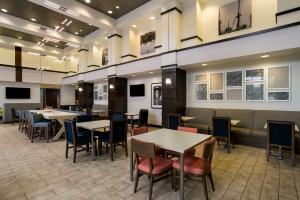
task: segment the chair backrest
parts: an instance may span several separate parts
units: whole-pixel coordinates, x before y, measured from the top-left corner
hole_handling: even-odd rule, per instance
[[[71,120],[68,119],[64,121],[65,130],[67,142],[71,144],[74,144],[76,140],[77,136],[77,131],[75,126],[75,122],[72,120]]]
[[[214,138],[213,136],[212,138],[204,143],[203,155],[203,159],[204,158],[206,162],[205,161],[206,166],[212,162],[214,148],[216,140],[215,136]]]
[[[121,120],[125,119],[125,117],[123,113],[121,112],[113,112],[111,116],[111,120]]]
[[[140,128],[142,126],[147,126],[148,124],[148,110],[146,109],[141,109],[139,112],[139,124]]]
[[[197,128],[186,127],[178,126],[177,130],[191,133],[197,133],[198,132]]]
[[[228,137],[230,136],[231,122],[231,118],[229,117],[213,117],[212,120],[213,135],[215,136],[224,137]]]
[[[11,115],[13,118],[16,117],[16,112],[15,108],[11,108]]]
[[[79,115],[78,117],[77,115],[76,122],[80,123],[78,122],[85,122],[92,121],[93,120],[92,115]]]
[[[289,147],[293,146],[294,142],[295,130],[295,122],[281,121],[268,120],[267,122],[268,124],[268,128],[267,132],[268,138],[268,144],[282,145],[283,146]]]
[[[131,132],[133,136],[135,135],[144,134],[142,133],[147,133],[148,131],[148,127],[135,127],[137,128],[133,128],[131,131]]]
[[[18,111],[19,119],[22,120],[24,119],[23,115],[23,111],[21,110]]]
[[[132,139],[131,142],[132,147],[132,151],[139,157],[154,159],[155,157],[155,145],[154,143],[150,143],[144,142],[134,139]]]
[[[111,120],[110,131],[110,136],[112,143],[121,142],[127,140],[127,136],[128,126],[126,118],[121,120]]]
[[[168,117],[168,128],[170,129],[177,130],[178,126],[182,125],[181,124],[181,115],[179,114],[169,114]]]
[[[43,119],[43,115],[41,114],[39,114],[33,113],[33,123],[41,122]]]

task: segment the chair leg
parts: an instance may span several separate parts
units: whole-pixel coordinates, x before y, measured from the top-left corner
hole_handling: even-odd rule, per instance
[[[69,145],[67,141],[66,143],[66,149],[65,156],[66,160],[68,157],[68,153]]]
[[[30,138],[31,138],[31,143],[33,143],[33,137],[35,133],[35,127],[32,127]]]
[[[45,134],[47,142],[48,144],[49,142],[49,131],[47,126],[45,129]]]
[[[173,168],[171,171],[171,184],[173,191],[174,189],[174,184],[175,186],[174,181],[174,180],[176,177],[174,175],[175,171]]]
[[[230,140],[227,139],[227,150],[229,154],[230,152]]]
[[[86,152],[89,152],[89,143],[87,143],[86,146]]]
[[[125,142],[125,154],[127,158],[128,156],[128,150],[127,139]]]
[[[267,150],[266,154],[267,162],[269,162],[270,151],[269,146],[268,144],[267,146]]]
[[[111,157],[111,161],[113,161],[113,159],[114,147],[115,147],[114,144],[111,144],[110,147]]]
[[[209,178],[211,183],[212,190],[215,191],[215,189],[213,179],[211,171],[208,175]]]
[[[293,157],[295,157],[294,153],[294,149],[292,148],[291,152],[292,150],[291,160],[292,158],[291,166],[294,167],[295,165],[295,158]]]
[[[73,163],[76,163],[76,156],[77,150],[77,146],[78,145],[74,144],[74,152],[73,159]]]
[[[149,192],[149,200],[152,200],[152,196],[153,186],[153,175],[150,175],[150,179]]]
[[[202,177],[202,182],[205,196],[205,199],[208,200],[208,194],[207,187],[206,178],[204,174]]]
[[[140,175],[138,170],[137,169],[135,180],[134,193],[136,193],[137,192],[137,188]]]

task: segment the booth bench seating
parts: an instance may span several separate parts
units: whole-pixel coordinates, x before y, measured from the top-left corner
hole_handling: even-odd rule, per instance
[[[267,143],[267,135],[266,130],[264,127],[268,120],[291,121],[295,122],[296,125],[300,126],[300,112],[296,111],[284,111],[262,110],[231,109],[224,109],[202,108],[190,108],[186,108],[185,115],[195,117],[195,119],[185,122],[185,126],[197,128],[199,133],[205,133],[209,134],[211,129],[211,122],[213,116],[222,117],[230,117],[235,120],[240,120],[239,124],[231,127],[233,138],[236,143],[251,146],[265,148]],[[300,153],[300,133],[296,132],[295,137],[295,146],[296,152]]]

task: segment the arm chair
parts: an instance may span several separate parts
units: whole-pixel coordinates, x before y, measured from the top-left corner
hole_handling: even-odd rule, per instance
[[[173,161],[170,160],[163,157],[157,156],[156,155],[155,144],[153,143],[148,143],[139,141],[135,139],[131,139],[132,149],[135,154],[135,158],[137,162],[136,164],[137,166],[137,171],[135,180],[134,193],[138,192],[137,191],[138,183],[140,177],[144,174],[148,176],[150,181],[149,190],[149,200],[151,200],[152,196],[153,184],[158,181],[168,177],[172,175],[172,165]],[[173,180],[172,182],[172,189],[173,187]]]
[[[13,126],[15,125],[13,124],[17,121],[19,121],[19,116],[16,115],[16,111],[15,108],[11,108],[11,117],[12,121],[11,121]]]
[[[41,138],[44,134],[46,137],[47,142],[49,142],[49,132],[51,124],[51,122],[49,121],[45,121],[43,120],[43,116],[40,114],[31,113],[31,114],[29,117],[30,121],[30,125],[31,129],[30,134],[31,143],[33,143],[33,139],[37,137],[39,137]]]
[[[86,150],[88,153],[89,149],[89,145],[91,142],[91,137],[90,135],[83,132],[77,131],[76,124],[73,120],[66,120],[64,121],[66,136],[66,151],[65,156],[67,160],[68,156],[68,152],[69,148],[73,148],[74,150],[73,159],[73,163],[76,163],[76,156],[77,152],[80,152]],[[83,144],[84,146],[85,144],[86,148],[82,147]],[[96,144],[91,144],[94,145]],[[79,150],[77,149],[80,148]]]
[[[294,157],[296,156],[294,155],[295,149],[295,124],[294,122],[282,121],[278,121],[271,120],[267,121],[268,126],[267,129],[267,161],[269,161],[269,158],[272,148],[277,148],[280,156],[282,156],[282,153],[288,152],[290,153],[291,161],[291,165],[294,166],[295,164]]]
[[[181,124],[181,115],[179,114],[169,114],[168,117],[168,128],[170,129],[177,130],[178,126],[182,125]]]
[[[116,149],[116,146],[122,146],[125,150],[125,155],[128,156],[127,136],[128,128],[127,120],[126,119],[123,119],[119,120],[111,120],[110,129],[110,131],[108,135],[104,134],[103,135],[99,137],[100,143],[100,153],[101,155],[102,143],[103,141],[106,145],[107,148],[109,144],[111,155],[111,161],[113,161],[113,154]]]
[[[213,137],[212,138],[204,143],[204,148],[203,157],[201,158],[194,157],[191,161],[191,159],[185,159],[184,162],[184,173],[189,175],[192,177],[200,177],[203,185],[206,200],[208,200],[208,194],[207,189],[206,176],[210,179],[212,190],[215,191],[212,174],[211,170],[211,166],[213,155],[214,148],[216,140],[216,139],[217,138]],[[180,172],[180,162],[181,161],[177,160],[173,163],[173,168],[174,170],[173,175],[174,182],[176,187],[177,174]],[[193,179],[196,180],[198,179]]]
[[[226,141],[227,149],[228,153],[230,153],[230,144],[232,144],[234,149],[234,144],[232,139],[231,136],[231,118],[227,117],[213,117],[212,120],[212,136],[213,134],[216,138],[217,136],[218,146],[219,144],[219,139],[224,140]]]

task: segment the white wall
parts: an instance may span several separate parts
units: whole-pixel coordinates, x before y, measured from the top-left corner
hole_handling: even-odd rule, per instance
[[[72,86],[64,85],[60,87],[60,105],[75,105],[75,86]]]
[[[161,75],[159,74],[160,75],[156,75],[145,77],[139,77],[128,79],[128,108],[128,112],[131,112],[138,113],[140,109],[148,109],[149,113],[149,117],[148,122],[149,124],[160,125],[162,120],[161,117],[161,109],[152,109],[151,106],[151,83],[156,83],[161,82]],[[130,88],[129,86],[136,84],[145,84],[145,96],[143,97],[130,97]]]
[[[40,85],[38,84],[34,84],[16,83],[4,82],[0,82],[0,107],[3,107],[3,104],[6,103],[40,103]],[[6,95],[5,93],[6,87],[18,87],[22,88],[22,87],[26,88],[30,88],[30,99],[6,99],[5,96]]]
[[[14,82],[16,78],[15,79],[16,69],[14,67],[0,66],[0,81],[10,81]]]
[[[290,56],[288,57],[284,57],[273,59],[266,61],[259,60],[261,61],[240,63],[236,63],[229,65],[215,66],[211,66],[204,68],[199,66],[199,70],[187,72],[187,107],[217,108],[242,109],[251,109],[272,110],[270,109],[279,110],[285,110],[300,111],[300,94],[299,89],[300,81],[299,77],[300,73],[300,56]],[[264,68],[282,66],[286,66],[290,64],[291,75],[290,79],[291,87],[290,92],[291,98],[290,102],[272,102],[264,101],[260,102],[256,101],[228,101],[226,100],[218,102],[206,101],[196,101],[194,93],[195,88],[194,85],[194,75],[201,73],[208,73],[230,71],[235,70],[257,68]],[[265,89],[267,85],[266,73],[265,74]],[[244,94],[245,92],[245,86],[244,88]]]

